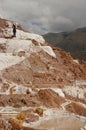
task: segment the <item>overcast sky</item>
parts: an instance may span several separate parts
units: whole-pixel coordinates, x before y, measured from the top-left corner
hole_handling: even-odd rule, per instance
[[[79,27],[86,26],[86,0],[0,0],[0,16],[3,16],[3,18],[7,18],[7,19],[16,21],[23,25],[23,26],[31,32],[35,33],[42,34],[49,32],[58,32],[69,31]]]

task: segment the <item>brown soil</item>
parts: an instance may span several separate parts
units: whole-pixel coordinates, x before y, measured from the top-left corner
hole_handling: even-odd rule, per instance
[[[60,107],[60,106],[64,101],[65,103],[65,99],[59,96],[58,94],[51,90],[47,89],[45,90],[40,90],[38,93],[39,98],[38,96],[39,99],[43,104],[44,105],[48,107]]]
[[[86,118],[86,108],[85,108],[77,103],[76,102],[72,102],[72,103],[66,106],[66,110],[70,112],[74,113],[81,116],[85,116]]]
[[[86,104],[86,99],[82,99],[75,97],[69,95],[64,92],[65,94],[66,99],[68,99],[69,101],[69,99],[76,102],[80,102],[84,104]]]
[[[29,106],[33,107],[40,106],[40,102],[38,101],[37,100],[36,96],[28,95],[22,95],[24,94],[20,95],[22,94],[18,95],[20,94],[17,94],[13,95],[0,95],[0,106],[9,106],[18,107],[25,106]]]

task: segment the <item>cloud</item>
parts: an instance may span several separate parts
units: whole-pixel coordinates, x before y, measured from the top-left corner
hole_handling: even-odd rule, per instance
[[[82,26],[86,26],[86,13],[85,15],[86,9],[86,1],[84,0],[0,0],[0,16],[2,16],[8,19],[16,21],[23,25],[25,28],[32,32],[41,34],[49,32],[56,32],[65,31],[69,31]]]

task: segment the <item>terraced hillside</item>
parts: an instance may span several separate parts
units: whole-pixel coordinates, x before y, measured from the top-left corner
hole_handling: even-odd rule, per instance
[[[86,130],[86,67],[82,65],[76,60],[73,59],[70,54],[65,52],[58,48],[49,46],[49,44],[45,41],[43,37],[39,35],[26,32],[20,28],[19,29],[19,24],[15,23],[17,27],[17,32],[16,37],[12,37],[12,26],[13,22],[4,19],[0,19],[0,76],[0,130],[38,130]],[[71,124],[75,124],[72,127]]]

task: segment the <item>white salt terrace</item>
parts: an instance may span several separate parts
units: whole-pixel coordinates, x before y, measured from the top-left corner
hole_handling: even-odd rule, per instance
[[[12,54],[8,53],[0,53],[0,70],[2,70],[6,68],[16,64],[24,60],[26,58],[22,57],[21,58],[18,56],[12,56]]]
[[[63,92],[68,93],[66,94],[73,96],[74,97],[83,98],[81,99],[85,98],[86,88],[85,87],[83,88],[80,87],[80,85],[85,85],[83,84],[86,82],[82,82],[83,83],[81,84],[81,82],[79,82],[78,82],[77,86],[73,85],[74,86],[66,86],[63,88]]]
[[[21,39],[16,38],[10,39],[0,38],[0,44],[6,45],[5,46],[6,48],[5,53],[0,53],[0,70],[2,70],[6,68],[12,66],[10,65],[14,65],[24,60],[24,57],[21,57],[17,56],[19,51],[23,50],[28,56],[33,52],[38,52],[42,50],[49,54],[50,56],[55,57],[57,56],[55,54],[51,47],[47,46],[35,46],[32,42],[32,40],[26,40],[21,38]],[[31,36],[31,38],[36,37],[35,34],[33,37],[33,34],[27,34]],[[40,40],[40,42],[44,42],[42,39],[42,41]],[[38,39],[40,39],[40,37],[41,37],[40,35]],[[25,33],[24,35],[27,33],[23,32]],[[27,36],[26,36],[27,38],[29,37]]]
[[[17,39],[21,39],[26,40],[33,39],[39,43],[44,43],[45,41],[43,37],[37,34],[29,33],[30,32],[25,32],[21,30],[19,30],[17,29],[16,37]],[[6,37],[6,34],[9,38],[12,34],[12,28],[5,28],[4,34]]]

